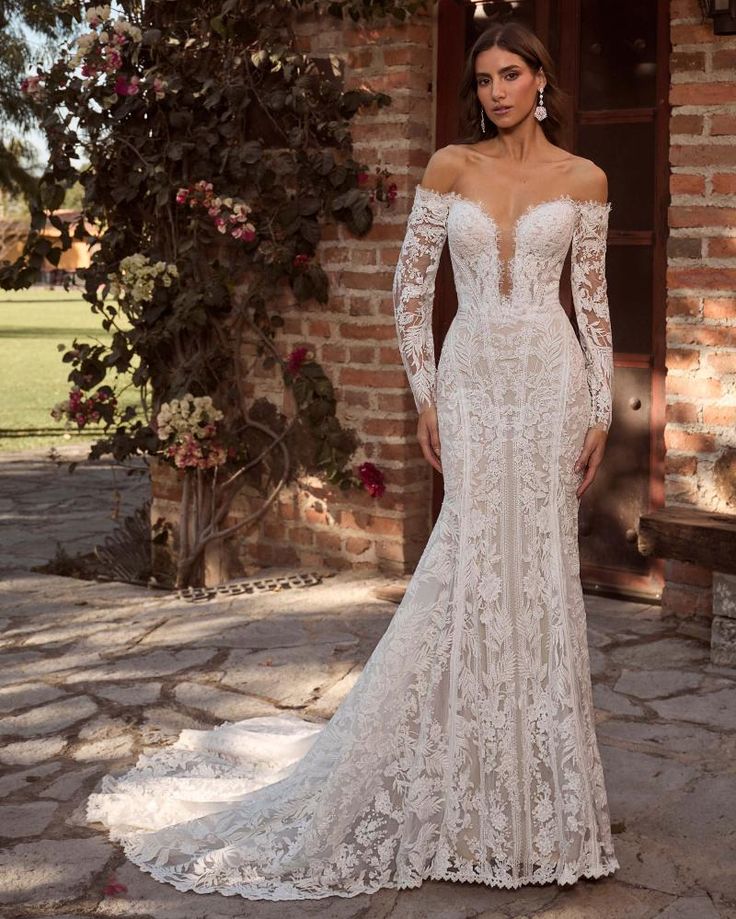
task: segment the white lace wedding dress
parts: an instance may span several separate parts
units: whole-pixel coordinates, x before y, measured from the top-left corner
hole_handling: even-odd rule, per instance
[[[609,426],[611,414],[612,354],[604,266],[609,205],[562,195],[527,208],[508,234],[484,206],[456,193],[443,194],[418,186],[395,276],[394,299],[400,347],[418,409],[437,404],[445,495],[439,516],[397,612],[353,688],[327,725],[311,724],[294,715],[252,719],[204,731],[184,731],[174,745],[141,756],[136,767],[118,779],[108,775],[88,803],[88,820],[103,822],[134,864],[182,890],[274,900],[351,896],[385,887],[414,887],[429,878],[511,887],[608,875],[618,867],[612,844],[605,786],[596,738],[577,540],[578,485],[583,475],[572,470],[589,425]],[[460,304],[435,367],[431,320],[435,273],[447,237]],[[574,303],[582,348],[559,301],[558,281],[571,242]]]

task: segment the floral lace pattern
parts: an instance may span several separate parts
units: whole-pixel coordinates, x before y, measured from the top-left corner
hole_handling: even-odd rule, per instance
[[[315,725],[292,714],[224,724],[211,731],[184,731],[174,745],[146,754],[122,777],[107,776],[88,802],[88,820],[103,822],[131,860],[155,878],[183,890],[274,900],[350,897],[386,888],[416,888],[427,878],[481,883],[508,888],[607,875],[619,868],[612,842],[605,784],[595,731],[585,613],[579,573],[576,489],[581,478],[572,469],[593,413],[589,375],[605,371],[601,245],[606,208],[581,205],[566,197],[532,207],[516,222],[511,291],[502,290],[497,226],[477,203],[418,188],[394,284],[402,349],[418,405],[435,401],[441,438],[445,496],[438,518],[402,600],[360,676],[329,722]],[[448,234],[460,305],[435,368],[428,331],[435,269]],[[559,270],[574,233],[579,251],[577,309],[586,315],[587,353],[582,349],[556,295]],[[593,389],[598,399],[595,417],[605,422],[606,381],[602,376]]]
[[[483,205],[455,192],[439,193],[418,185],[393,283],[394,312],[401,356],[411,387],[418,413],[436,402],[435,353],[431,322],[435,279],[444,242],[448,240],[458,299],[458,315],[467,320],[475,312],[479,327],[482,323],[481,312],[490,316],[521,316],[543,312],[558,313],[561,308],[558,295],[560,277],[567,252],[572,242],[571,280],[574,306],[591,398],[590,425],[609,430],[612,412],[613,354],[605,268],[607,228],[612,203],[578,199],[566,194],[531,205],[518,217],[512,230],[513,254],[502,259],[502,235],[498,222]],[[466,223],[477,227],[475,253],[462,224]],[[510,275],[512,288],[507,291],[502,279]]]

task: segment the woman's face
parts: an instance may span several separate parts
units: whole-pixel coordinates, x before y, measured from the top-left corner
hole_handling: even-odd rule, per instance
[[[488,118],[500,129],[507,129],[517,124],[532,113],[537,103],[537,89],[543,89],[545,83],[541,68],[536,75],[520,56],[497,45],[479,53],[475,59],[475,72],[478,98]]]

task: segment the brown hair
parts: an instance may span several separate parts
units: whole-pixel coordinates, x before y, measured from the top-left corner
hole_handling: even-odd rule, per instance
[[[544,104],[548,116],[539,123],[548,139],[560,147],[565,108],[569,101],[569,95],[558,86],[551,56],[542,42],[532,30],[523,24],[514,20],[503,23],[495,23],[481,33],[468,53],[459,89],[460,105],[460,137],[456,142],[470,144],[498,135],[498,127],[486,116],[486,130],[482,133],[480,125],[481,105],[477,95],[477,83],[475,75],[475,63],[478,55],[492,47],[498,46],[520,56],[535,74],[542,66],[546,79],[544,94]]]

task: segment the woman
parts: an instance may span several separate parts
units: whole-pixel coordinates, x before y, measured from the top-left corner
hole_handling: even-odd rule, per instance
[[[478,135],[434,154],[417,191],[395,275],[394,302],[400,348],[419,414],[418,433],[426,458],[444,476],[445,496],[439,517],[396,614],[350,693],[325,727],[291,716],[252,719],[206,731],[184,731],[174,746],[146,756],[122,779],[107,778],[89,802],[88,818],[104,822],[132,860],[155,877],[182,889],[275,900],[352,896],[386,887],[417,887],[427,877],[511,887],[603,876],[617,869],[594,723],[577,544],[577,500],[593,480],[602,457],[611,415],[612,360],[604,268],[608,210],[606,176],[590,161],[568,154],[549,140],[557,126],[555,86],[549,56],[534,34],[515,23],[484,32],[470,53],[463,92]],[[435,368],[431,329],[431,308],[437,263],[448,238],[460,305]],[[558,299],[558,280],[571,242],[573,293],[581,346]]]

